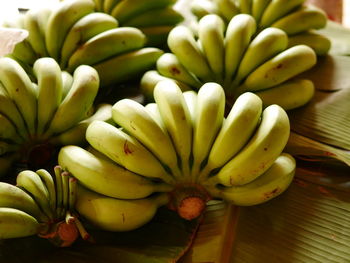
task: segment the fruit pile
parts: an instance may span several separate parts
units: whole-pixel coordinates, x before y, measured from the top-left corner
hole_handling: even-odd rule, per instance
[[[152,67],[157,59],[164,51],[154,47],[145,47],[146,37],[140,30],[134,27],[118,27],[118,21],[113,17],[104,13],[94,12],[95,5],[92,0],[68,0],[59,3],[58,7],[51,9],[44,8],[35,10],[30,10],[21,16],[14,22],[8,22],[3,26],[26,29],[29,33],[29,37],[15,47],[14,51],[10,56],[29,66],[33,65],[36,59],[47,56],[52,57],[60,64],[61,68],[71,73],[80,65],[91,65],[97,70],[101,80],[101,85],[105,86],[123,82],[131,79],[136,75],[141,74]]]
[[[34,62],[33,71],[35,82],[33,82],[20,64],[11,58],[3,57],[0,61],[0,140],[1,148],[0,157],[1,161],[0,169],[1,175],[6,174],[13,163],[17,161],[24,162],[31,162],[37,165],[44,165],[50,158],[54,147],[69,144],[81,144],[84,140],[84,136],[87,125],[95,119],[108,120],[111,115],[110,111],[111,105],[101,104],[96,111],[93,104],[99,88],[99,77],[95,69],[89,66],[81,65],[74,71],[73,75],[61,70],[56,61],[51,58],[41,58]]]
[[[242,13],[252,15],[256,20],[259,30],[270,27],[278,28],[284,31],[289,36],[288,43],[289,47],[301,44],[307,45],[313,48],[318,55],[326,55],[330,48],[330,40],[326,37],[317,33],[316,30],[325,27],[327,23],[327,17],[324,11],[316,7],[305,4],[305,0],[240,0],[236,1],[232,0],[194,0],[191,4],[191,11],[198,19],[208,14],[216,14],[222,17],[224,21],[228,24],[231,19],[236,15]]]

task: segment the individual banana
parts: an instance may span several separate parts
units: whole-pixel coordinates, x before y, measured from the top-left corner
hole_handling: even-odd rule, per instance
[[[25,237],[37,234],[40,232],[40,225],[38,221],[32,216],[20,210],[13,208],[4,207],[0,207],[0,239],[7,239],[14,238]]]
[[[172,187],[170,185],[153,182],[126,169],[96,156],[84,149],[77,146],[69,145],[71,146],[64,146],[60,151],[58,157],[58,162],[61,167],[78,179],[80,184],[98,193],[116,198],[129,199],[135,199],[144,198],[155,192],[164,192],[171,191]]]
[[[140,28],[142,32],[146,35],[146,43],[145,45],[149,47],[159,47],[163,49],[166,49],[166,45],[167,39],[169,33],[174,27],[174,25],[168,25],[160,26],[156,25],[158,26],[154,26],[144,27]]]
[[[218,9],[218,14],[220,14],[226,21],[227,22],[229,21],[236,15],[240,12],[239,8],[234,0],[214,0],[215,3]]]
[[[141,48],[144,46],[146,39],[144,34],[139,29],[131,27],[121,27],[107,30],[91,38],[86,42],[81,45],[70,57],[68,63],[68,71],[73,71],[77,66],[85,64],[86,65],[92,65],[104,60],[121,54],[127,52]]]
[[[323,56],[327,55],[331,47],[331,43],[330,39],[325,36],[312,31],[307,31],[295,35],[289,36],[288,41],[288,47],[290,47],[303,44],[308,46],[312,48],[318,56]]]
[[[37,59],[32,68],[37,79],[38,86],[37,93],[37,133],[41,134],[47,129],[50,122],[60,104],[62,100],[62,75],[61,70],[58,64],[54,59],[49,57]]]
[[[214,73],[216,82],[220,83],[224,80],[225,50],[224,35],[225,25],[223,20],[218,15],[212,14],[206,16],[199,20],[198,31],[198,35],[202,46],[203,52],[207,59],[209,65],[213,73]]]
[[[293,79],[283,83],[272,88],[256,92],[254,93],[261,98],[265,106],[268,106],[273,104],[277,104],[283,108],[284,110],[288,110],[303,106],[304,105],[311,100],[315,92],[315,88],[313,82],[309,80],[305,79]]]
[[[154,90],[154,98],[159,108],[159,110],[165,126],[174,144],[176,151],[180,158],[180,162],[183,176],[189,176],[189,160],[191,152],[192,140],[192,121],[189,110],[186,103],[181,90],[173,81],[165,80],[157,84]]]
[[[86,42],[93,37],[101,33],[118,27],[118,21],[110,15],[104,13],[94,12],[84,16],[75,23],[70,29],[65,38],[64,42],[62,46],[60,58],[60,67],[65,68],[70,57],[79,47],[81,45]]]
[[[190,11],[199,19],[205,16],[206,15],[214,13],[214,14],[218,13],[218,8],[216,4],[213,1],[209,0],[192,0],[190,6]]]
[[[212,192],[213,196],[224,199],[236,205],[243,206],[250,206],[263,203],[279,195],[287,189],[294,177],[296,167],[296,163],[294,159],[290,154],[282,153],[275,161],[269,169],[252,182],[240,186],[224,187],[218,187]]]
[[[163,8],[175,4],[176,0],[150,0],[146,2],[142,0],[123,0],[115,6],[112,10],[110,14],[114,17],[122,24],[133,17],[136,17],[145,12],[152,9]]]
[[[135,101],[125,99],[119,101],[112,106],[112,116],[114,121],[123,128],[151,151],[161,162],[163,164],[169,168],[174,176],[179,175],[177,155],[171,139],[167,133],[151,116],[144,107]]]
[[[261,18],[265,11],[266,7],[270,4],[271,0],[252,0],[252,9],[251,14],[254,18],[255,19],[257,24],[259,25],[260,23]]]
[[[192,177],[196,178],[203,162],[208,156],[213,143],[221,127],[224,118],[225,104],[225,94],[223,89],[218,83],[209,82],[202,86],[198,93],[196,101],[196,113],[194,119],[192,152],[193,156]]]
[[[162,119],[159,111],[158,106],[156,103],[149,103],[145,105],[145,109],[149,114],[157,123],[163,130],[165,132],[166,130]]]
[[[181,64],[190,72],[197,76],[201,81],[206,81],[214,78],[212,73],[204,55],[198,46],[195,39],[193,34],[190,29],[183,25],[179,25],[171,30],[168,36],[167,42],[170,49],[177,57]]]
[[[239,7],[241,13],[246,14],[251,14],[252,4],[252,0],[237,0],[237,3]]]
[[[153,68],[155,66],[156,60],[164,53],[161,49],[149,47],[145,47],[140,49],[122,54],[118,56],[115,56],[99,63],[92,65],[97,71],[100,77],[101,82],[101,86],[107,86],[113,84],[117,84],[134,78]]]
[[[188,91],[184,91],[183,94],[184,98],[190,113],[193,125],[194,125],[196,119],[197,109],[197,92],[196,92],[192,90],[186,90]]]
[[[157,70],[150,70],[146,72],[145,72],[142,77],[140,81],[140,89],[142,93],[145,97],[146,101],[150,102],[153,101],[153,91],[155,86],[159,81],[167,79],[169,79],[159,74]]]
[[[263,105],[261,99],[253,93],[247,92],[237,98],[228,115],[223,123],[221,128],[211,148],[206,166],[204,167],[199,176],[199,181],[210,175],[210,172],[224,165],[238,153],[247,143],[254,133],[259,124]]]
[[[70,29],[79,19],[88,14],[94,12],[94,2],[91,0],[67,0],[60,3],[52,12],[47,23],[45,35],[45,39],[47,50],[50,56],[59,62],[60,56],[60,51],[64,42],[64,40]]]
[[[112,125],[98,120],[91,123],[86,130],[86,139],[91,146],[105,155],[118,164],[135,173],[150,178],[156,178],[167,183],[173,183],[172,176],[167,173],[160,162],[155,157],[152,153],[133,137],[130,136],[122,130],[117,128]]]
[[[118,199],[102,195],[78,185],[77,190],[77,198],[75,206],[80,215],[94,225],[103,230],[112,231],[129,231],[138,228],[147,223],[153,218],[158,208],[168,202],[168,196],[165,194],[156,194],[147,198],[132,200],[128,200]]]
[[[23,41],[16,44],[12,52],[9,56],[19,61],[23,62],[27,64],[32,65],[38,57],[38,56],[33,49],[30,44],[28,40],[24,39]]]
[[[108,14],[111,13],[112,9],[122,0],[103,0],[103,4],[101,8],[99,9],[98,10],[102,11]]]
[[[248,46],[242,58],[238,68],[237,73],[233,82],[234,86],[239,86],[242,80],[247,76],[259,66],[286,49],[288,45],[288,37],[285,32],[279,29],[270,27],[263,30],[254,38]]]
[[[256,30],[256,23],[254,19],[250,15],[244,14],[239,14],[232,18],[228,24],[225,36],[225,75],[224,88],[226,89],[229,84],[233,79],[244,53],[250,42],[252,37]]]
[[[0,59],[0,80],[7,91],[10,97],[15,103],[19,110],[27,126],[28,130],[30,134],[35,134],[36,126],[37,107],[36,98],[36,92],[29,77],[20,64],[11,58],[4,57]]]
[[[62,82],[62,101],[65,98],[72,86],[73,80],[73,76],[69,73],[67,71],[63,71],[61,72]]]
[[[213,180],[223,185],[228,186],[242,185],[251,182],[265,172],[274,162],[281,153],[285,146],[289,137],[290,126],[288,117],[285,111],[278,105],[271,105],[264,109],[261,122],[253,136],[239,153],[223,166],[213,178]]]
[[[36,174],[38,174],[46,188],[48,192],[50,207],[51,211],[56,211],[56,194],[57,196],[56,189],[56,185],[54,179],[50,173],[46,170],[44,169],[40,169],[36,171]]]
[[[47,131],[47,135],[56,134],[60,133],[67,130],[86,117],[87,114],[94,102],[99,86],[99,77],[95,69],[89,66],[85,65],[81,65],[74,71],[73,80],[72,86],[68,93],[58,107],[52,119],[49,127]]]
[[[312,29],[319,29],[325,27],[327,23],[327,17],[324,11],[318,8],[305,6],[299,10],[292,13],[278,20],[271,25],[273,27],[279,28],[286,32],[288,35],[292,35],[296,34]]]
[[[18,134],[16,130],[16,128],[10,120],[0,113],[0,124],[1,122],[0,131],[0,139],[7,140],[11,141],[15,143],[20,144],[24,141],[23,140]]]
[[[309,47],[305,45],[298,45],[285,50],[263,64],[261,65],[250,74],[247,77],[242,85],[239,89],[251,91],[255,91],[264,89],[272,87],[278,85],[302,72],[306,71],[316,64],[316,55],[314,51]]]

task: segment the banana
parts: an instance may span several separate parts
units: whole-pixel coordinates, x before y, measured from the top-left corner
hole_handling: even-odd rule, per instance
[[[290,80],[272,88],[256,92],[254,93],[262,99],[264,106],[268,106],[273,104],[277,104],[283,108],[284,110],[288,110],[303,106],[304,105],[311,100],[315,92],[314,85],[312,81],[305,79],[296,79],[294,80]]]
[[[80,215],[94,225],[103,230],[112,231],[130,231],[148,223],[154,216],[159,207],[165,205],[168,201],[168,196],[165,194],[159,194],[146,198],[135,200],[126,200],[113,198],[96,193],[79,185],[77,186],[77,198],[75,206]]]
[[[239,14],[232,18],[227,27],[225,38],[225,76],[224,89],[226,89],[233,79],[244,53],[250,42],[252,37],[256,30],[256,23],[253,17],[249,15],[245,14]]]
[[[124,21],[123,26],[142,28],[144,27],[159,26],[164,26],[169,25],[173,26],[183,21],[185,19],[184,18],[179,12],[175,10],[173,6],[168,6],[164,8],[152,9],[151,9],[137,16],[133,17],[126,21]]]
[[[164,124],[159,111],[158,106],[156,103],[149,103],[145,105],[145,109],[148,113],[157,123],[160,126],[165,133],[166,130]]]
[[[331,47],[331,43],[330,39],[325,36],[312,31],[307,31],[291,36],[289,36],[288,41],[288,47],[290,47],[302,44],[306,45],[312,48],[318,56],[323,56],[327,54]]]
[[[125,99],[119,101],[112,106],[112,117],[115,122],[126,130],[129,134],[133,136],[146,147],[160,160],[162,164],[169,167],[174,176],[179,175],[177,155],[171,140],[166,131],[156,122],[142,105],[134,101]]]
[[[225,25],[223,20],[218,15],[212,14],[205,16],[199,20],[198,31],[198,35],[202,46],[203,52],[207,59],[209,65],[213,73],[214,73],[216,82],[221,83],[224,77],[224,64],[225,52],[224,33]]]
[[[294,177],[296,165],[294,158],[290,155],[286,153],[282,153],[267,171],[253,181],[247,184],[241,186],[223,187],[214,190],[213,195],[224,199],[236,205],[243,206],[250,206],[260,204],[269,200],[281,194],[288,188]]]
[[[42,11],[42,9],[31,9],[25,13],[24,18],[24,28],[29,31],[29,35],[27,39],[31,46],[35,52],[39,57],[46,57],[48,54],[46,49],[44,32],[41,31],[41,27],[39,19],[39,15]]]
[[[243,79],[259,66],[286,49],[288,45],[288,38],[287,34],[283,31],[279,29],[270,27],[263,30],[254,38],[247,48],[239,65],[234,81],[234,86],[239,86],[239,85]]]
[[[146,72],[145,72],[140,81],[140,89],[141,93],[145,96],[146,101],[150,102],[153,101],[153,91],[155,86],[159,81],[167,79],[169,79],[159,74],[157,70],[150,70]]]
[[[67,130],[86,117],[88,112],[92,106],[98,91],[99,85],[99,77],[95,69],[89,66],[85,65],[80,65],[74,72],[73,79],[73,83],[71,88],[66,96],[58,107],[53,117],[49,127],[47,131],[47,135],[56,134],[60,133]]]
[[[46,7],[42,7],[39,9],[41,10],[36,13],[37,18],[39,30],[41,35],[44,36],[44,38],[43,40],[45,44],[45,49],[47,53],[45,38],[45,36],[46,29],[48,22],[50,16],[53,9],[52,7],[44,6]]]
[[[42,219],[43,215],[38,205],[35,201],[30,195],[20,188],[8,183],[0,182],[0,207],[5,207],[14,208],[25,212],[36,218],[38,220]]]
[[[210,82],[203,85],[200,89],[197,96],[195,120],[194,122],[193,141],[192,152],[193,156],[192,177],[196,177],[200,169],[203,162],[207,157],[218,133],[221,127],[224,118],[225,104],[225,94],[223,88],[217,83]]]
[[[207,81],[214,78],[212,73],[204,55],[198,46],[195,39],[193,34],[190,29],[183,25],[179,25],[172,29],[169,34],[167,41],[169,47],[173,54],[175,54],[180,62],[188,71],[192,73],[196,76],[202,81]]]
[[[118,21],[110,15],[104,13],[94,12],[84,16],[75,23],[70,29],[65,38],[64,42],[62,46],[60,58],[60,67],[65,68],[70,57],[79,47],[81,45],[90,39],[97,35],[101,33],[118,27]]]
[[[194,126],[194,123],[196,118],[197,110],[197,94],[196,92],[192,90],[187,90],[189,91],[184,91],[183,94],[184,98],[190,113],[192,122]]]
[[[177,56],[172,53],[165,53],[159,57],[156,63],[157,71],[162,75],[171,79],[174,79],[180,82],[184,83],[197,89],[199,89],[200,88],[202,84],[192,73],[188,72],[186,68],[182,65],[177,57]]]
[[[46,129],[50,123],[50,122],[62,100],[62,75],[61,70],[57,62],[53,58],[48,57],[44,58],[41,58],[36,61],[33,66],[33,70],[38,82],[38,91],[37,105],[38,109],[37,116],[37,134],[42,134]]]
[[[278,20],[271,25],[273,27],[279,28],[286,32],[288,35],[292,35],[296,34],[312,29],[319,29],[325,27],[327,23],[327,17],[324,11],[320,9],[314,7],[304,6],[299,10],[292,13]]]
[[[166,192],[171,191],[172,187],[166,184],[153,182],[126,169],[103,159],[95,156],[86,150],[77,146],[69,145],[71,146],[64,146],[60,151],[58,157],[58,162],[61,167],[72,174],[76,178],[77,178],[80,184],[98,193],[116,198],[129,199],[137,199],[146,197],[155,192]]]
[[[23,140],[18,134],[14,125],[10,120],[0,113],[0,124],[1,122],[0,129],[0,140],[8,140],[17,144],[21,144],[23,141]]]
[[[138,50],[133,51],[122,54],[111,58],[94,65],[93,66],[97,71],[100,77],[101,81],[101,87],[106,86],[123,82],[140,76],[140,75],[154,67],[157,60],[163,53],[161,49],[149,47],[145,47]]]
[[[252,0],[237,0],[237,3],[239,7],[240,11],[240,13],[247,14],[251,14],[252,4]]]
[[[288,117],[285,111],[278,105],[270,105],[262,112],[262,120],[259,126],[253,136],[238,154],[222,167],[217,174],[208,180],[212,179],[223,185],[228,186],[242,185],[251,182],[266,171],[274,162],[281,153],[285,146],[288,140],[290,131],[290,126]]]
[[[73,76],[69,73],[67,71],[63,71],[61,72],[62,82],[62,101],[65,98],[72,86],[73,80]]]
[[[48,191],[49,200],[50,206],[51,211],[56,211],[56,187],[54,179],[50,173],[46,170],[44,169],[40,169],[35,172],[40,176],[40,177],[45,186]]]
[[[64,40],[69,30],[79,19],[88,14],[93,12],[95,6],[93,0],[65,0],[67,1],[60,2],[58,7],[55,8],[52,12],[47,23],[45,34],[45,39],[47,50],[49,54],[53,58],[58,61],[60,60],[60,51],[64,42]]]
[[[146,148],[138,141],[123,131],[117,128],[112,125],[102,121],[93,121],[88,127],[86,131],[86,139],[91,146],[105,155],[118,164],[135,173],[150,178],[156,178],[167,183],[173,183],[172,177],[165,170],[161,164],[150,151]]]
[[[45,185],[38,174],[30,170],[23,170],[17,175],[16,182],[16,186],[19,187],[29,193],[34,199],[44,213],[46,215],[51,219],[53,219],[53,211],[51,210],[50,203],[50,199],[49,192]]]
[[[242,90],[255,91],[264,89],[269,88],[282,83],[287,80],[313,67],[316,63],[316,55],[314,51],[310,47],[303,45],[298,45],[285,50],[263,64],[261,65],[250,74],[247,77],[242,85],[243,87],[238,88]]]
[[[239,8],[234,0],[215,0],[214,2],[216,5],[218,9],[218,13],[224,18],[227,23],[236,15],[241,12],[240,11]]]
[[[112,105],[104,103],[98,105],[96,110],[94,114],[86,119],[81,121],[71,128],[53,137],[48,141],[54,145],[82,145],[86,143],[85,135],[88,125],[95,120],[98,120],[110,123],[112,122]]]
[[[252,9],[251,14],[254,18],[257,24],[260,25],[260,21],[262,16],[265,11],[266,7],[270,4],[271,0],[252,0]]]
[[[174,25],[167,25],[163,26],[156,26],[144,27],[140,28],[142,32],[146,35],[146,43],[145,45],[149,47],[161,47],[162,49],[166,49],[166,43],[169,32],[174,28]]]
[[[13,153],[8,153],[0,156],[0,178],[6,175],[11,170],[13,163],[19,160],[20,158],[17,152]]]
[[[110,14],[113,8],[123,0],[104,0],[103,3],[102,9],[104,13]]]
[[[176,0],[150,0],[146,1],[142,0],[123,0],[115,6],[112,10],[110,14],[114,17],[122,24],[123,24],[128,20],[134,17],[136,17],[145,12],[152,9],[163,8],[172,5],[176,3]]]
[[[0,141],[0,156],[1,156],[8,153],[18,151],[20,149],[20,145],[15,144],[11,143],[8,143],[4,141]]]
[[[218,8],[216,4],[213,1],[209,0],[193,0],[192,2],[191,0],[190,9],[191,13],[193,14],[199,19],[209,14],[217,14],[218,12]]]
[[[24,39],[23,41],[16,44],[11,54],[10,55],[15,58],[15,59],[28,64],[31,65],[33,64],[38,57],[38,56],[35,52],[27,39]]]
[[[4,116],[16,126],[16,129],[19,135],[25,140],[28,136],[28,132],[24,121],[17,107],[11,98],[10,98],[8,93],[1,83],[0,84],[0,113]]]
[[[30,134],[34,134],[36,126],[37,105],[36,98],[36,92],[29,77],[22,67],[14,59],[4,57],[0,59],[0,80],[7,91],[10,97],[15,103],[24,119],[27,126]]]
[[[4,207],[0,207],[0,239],[7,239],[14,238],[25,237],[38,234],[40,231],[40,225],[38,221],[32,216],[20,210],[12,208]]]
[[[93,0],[95,5],[95,10],[99,12],[103,12],[104,11],[103,8],[105,0]]]
[[[206,178],[212,170],[216,169],[223,166],[239,152],[252,136],[258,125],[260,120],[263,105],[261,99],[253,93],[247,92],[237,98],[221,128],[211,148],[206,166],[204,167],[199,176],[200,180]]]
[[[295,9],[302,5],[305,1],[306,0],[271,0],[270,2],[264,11],[262,15],[261,20],[259,25],[261,28],[265,28],[271,26],[274,22],[283,17],[284,17]]]
[[[188,108],[181,90],[173,81],[165,80],[157,84],[154,90],[154,99],[157,104],[165,126],[174,144],[176,151],[180,158],[180,164],[183,176],[189,176],[189,161],[192,145],[192,121],[189,110]]]
[[[121,54],[130,51],[138,49],[143,47],[146,41],[145,35],[139,29],[130,27],[121,27],[107,30],[93,37],[83,44],[73,53],[69,59],[68,64],[68,71],[73,71],[77,66],[85,64],[86,65],[92,65],[104,60]]]

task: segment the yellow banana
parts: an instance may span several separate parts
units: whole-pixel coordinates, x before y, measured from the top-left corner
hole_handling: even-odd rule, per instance
[[[331,47],[331,43],[330,39],[325,36],[312,31],[307,31],[291,36],[289,36],[288,41],[288,47],[290,47],[303,44],[308,46],[312,48],[318,56],[323,56],[327,54]]]
[[[157,123],[163,130],[164,131],[166,131],[165,128],[164,124],[159,111],[158,106],[156,103],[149,103],[145,105],[145,109],[149,114]]]
[[[58,157],[58,162],[61,167],[77,178],[80,184],[88,188],[101,194],[116,198],[131,199],[137,199],[146,197],[155,192],[166,192],[171,191],[172,187],[170,185],[154,182],[129,171],[124,168],[96,156],[84,149],[77,146],[69,145],[71,146],[64,146],[60,151]]]
[[[68,63],[68,71],[73,71],[77,66],[82,65],[92,65],[109,58],[119,55],[123,53],[141,48],[144,46],[146,39],[144,34],[139,29],[130,27],[122,27],[118,28],[110,29],[98,34],[91,38],[86,42],[81,45],[70,57]]]
[[[168,183],[172,183],[173,181],[171,176],[165,170],[162,165],[154,155],[138,141],[120,129],[117,128],[112,125],[102,121],[93,121],[88,127],[86,131],[86,139],[92,147],[101,152],[115,162],[132,172],[150,178],[156,178]]]
[[[103,0],[103,4],[102,8],[103,12],[107,13],[107,14],[111,13],[112,9],[122,0]]]
[[[146,101],[150,102],[153,101],[154,101],[153,96],[153,91],[155,86],[159,81],[167,79],[169,79],[159,74],[157,70],[150,70],[146,72],[145,72],[140,81],[140,88],[141,92],[145,97]]]
[[[21,144],[23,141],[23,140],[18,134],[16,130],[16,128],[10,120],[0,113],[0,124],[1,122],[0,129],[0,140],[8,140],[17,144]]]
[[[56,211],[56,185],[54,179],[50,173],[46,170],[44,169],[40,169],[35,172],[40,176],[40,177],[48,192],[50,207],[51,211]]]
[[[72,86],[73,80],[73,76],[69,73],[66,71],[62,71],[62,89],[62,101],[65,98]]]
[[[217,14],[218,12],[218,8],[216,4],[213,1],[209,0],[193,0],[192,2],[191,0],[190,9],[191,13],[193,14],[199,19],[209,14]]]
[[[252,0],[237,0],[237,3],[239,7],[240,11],[240,13],[247,14],[251,14],[252,6]]]
[[[251,14],[254,18],[255,19],[257,24],[259,25],[262,16],[265,11],[266,7],[270,4],[271,0],[252,0],[252,9]]]
[[[262,99],[264,106],[268,106],[273,104],[277,104],[283,108],[284,110],[288,110],[303,106],[310,101],[314,94],[315,90],[313,82],[309,80],[305,79],[292,79],[272,88],[256,92],[254,93]]]
[[[251,182],[265,172],[272,165],[283,150],[289,138],[290,126],[288,117],[285,111],[278,105],[271,105],[264,109],[262,116],[262,120],[259,126],[253,136],[239,153],[223,166],[215,176],[210,178],[223,185],[228,186],[242,185]]]
[[[146,44],[144,45],[151,47],[161,47],[159,48],[165,49],[167,38],[169,33],[174,27],[174,25],[169,25],[161,26],[155,25],[157,26],[141,27],[140,29],[146,36]]]
[[[197,94],[196,92],[192,90],[187,90],[189,91],[184,91],[183,94],[185,101],[190,113],[192,122],[194,126],[194,123],[196,118],[197,110]]]
[[[235,0],[214,0],[214,2],[216,5],[218,9],[218,13],[228,22],[236,15],[241,12],[240,11],[239,8]]]
[[[130,231],[148,223],[154,216],[158,208],[168,202],[168,196],[165,194],[159,194],[146,198],[135,200],[126,200],[113,198],[96,193],[79,185],[77,186],[77,198],[75,207],[79,214],[95,226],[103,230],[112,231]]]

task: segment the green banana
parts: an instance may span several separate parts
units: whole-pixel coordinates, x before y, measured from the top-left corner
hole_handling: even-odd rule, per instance
[[[325,36],[312,31],[307,31],[291,36],[289,36],[288,41],[288,47],[290,47],[303,44],[308,46],[312,48],[318,56],[323,56],[327,55],[331,47],[331,40]]]
[[[205,16],[206,15],[214,13],[215,15],[218,11],[218,8],[213,1],[209,0],[192,0],[190,6],[190,11],[199,19]]]
[[[44,169],[40,169],[36,171],[36,174],[40,177],[48,192],[50,207],[51,211],[56,211],[56,191],[56,187],[54,179],[48,171]]]
[[[267,6],[270,4],[271,0],[252,0],[252,10],[251,14],[254,18],[255,19],[257,24],[259,25],[261,22],[260,23],[261,18],[263,15],[265,11]]]
[[[14,125],[10,120],[0,113],[0,124],[1,122],[0,131],[0,139],[8,140],[18,144],[20,144],[24,141],[23,140],[18,134]]]
[[[120,0],[103,0],[103,4],[102,8],[103,12],[108,13],[106,14],[110,14],[114,7],[122,1]]]
[[[145,45],[149,47],[153,47],[164,46],[164,43],[166,43],[169,32],[175,27],[172,25],[166,25],[164,26],[157,26],[143,27],[139,29],[146,35],[146,43]]]
[[[252,4],[252,0],[238,0],[236,1],[239,7],[241,13],[246,14],[251,14]]]
[[[229,21],[236,15],[240,12],[239,8],[236,3],[235,0],[214,0],[215,4],[216,4],[218,9],[218,13],[228,22]]]
[[[65,98],[72,86],[73,80],[73,76],[69,73],[67,71],[63,71],[61,72],[62,78],[62,101]]]

